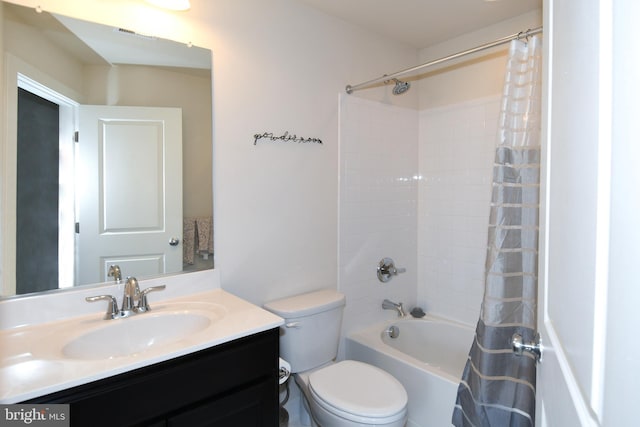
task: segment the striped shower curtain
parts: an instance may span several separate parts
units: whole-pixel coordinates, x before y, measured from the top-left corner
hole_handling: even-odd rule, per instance
[[[458,390],[452,421],[455,426],[490,426],[495,427],[534,426],[536,363],[534,356],[526,352],[519,356],[512,352],[511,338],[514,333],[520,334],[526,342],[534,341],[536,326],[538,219],[540,164],[541,68],[541,39],[534,37],[526,42],[515,40],[510,45],[495,157],[487,255],[485,269],[485,292],[474,339]]]

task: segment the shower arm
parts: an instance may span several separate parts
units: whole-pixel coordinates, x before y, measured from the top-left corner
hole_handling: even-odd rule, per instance
[[[530,37],[543,31],[542,26],[534,29],[530,29],[498,39],[494,41],[454,54],[419,65],[396,72],[392,74],[385,75],[356,85],[347,85],[345,89],[348,94],[352,94],[354,91],[368,88],[373,85],[412,73],[422,69],[464,56],[495,47],[509,42],[513,40],[527,39]]]

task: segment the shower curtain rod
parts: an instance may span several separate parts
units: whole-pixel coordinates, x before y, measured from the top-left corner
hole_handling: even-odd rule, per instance
[[[539,27],[534,29],[530,29],[498,39],[492,42],[479,46],[451,55],[416,66],[399,71],[389,75],[385,75],[356,85],[347,85],[345,89],[348,95],[354,91],[364,89],[374,84],[393,79],[416,71],[454,59],[484,50],[507,43],[513,40],[525,39],[542,32],[543,28]]]

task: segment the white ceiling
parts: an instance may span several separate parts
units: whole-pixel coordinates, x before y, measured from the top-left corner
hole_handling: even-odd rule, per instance
[[[542,0],[369,0],[295,0],[301,3],[306,4],[316,9],[362,27],[371,31],[418,48],[424,48],[514,17],[535,10],[542,9]]]
[[[193,46],[189,48],[184,44],[164,39],[142,35],[126,29],[107,26],[54,14],[53,16],[71,32],[101,57],[111,64],[124,64],[175,67],[209,70],[211,66],[211,59],[209,50]]]
[[[542,0],[340,0],[295,0],[310,7],[382,35],[417,48],[424,48],[488,26],[528,12],[542,8]],[[59,39],[61,44],[69,49],[82,43],[71,40],[71,34],[65,34],[64,27],[68,28],[93,49],[97,54],[111,63],[138,63],[145,53],[152,50],[149,45],[158,45],[160,40],[135,37],[116,31],[112,28],[98,25],[88,26],[81,21],[57,16],[57,21],[61,22],[63,26],[51,19],[47,20],[44,14],[36,14],[33,9],[6,4],[8,13],[14,14],[24,21],[40,27],[53,40]],[[210,61],[208,55],[203,55],[196,49],[191,49],[190,56],[186,64],[176,64],[166,59],[176,55],[163,55],[157,65],[182,66],[197,68],[208,67]],[[127,51],[121,47],[123,37],[130,39],[136,48]],[[118,40],[120,48],[111,49],[105,39]],[[81,47],[77,46],[77,51],[81,52]],[[96,40],[103,40],[99,44]]]
[[[109,64],[123,64],[157,66],[176,68],[181,68],[184,73],[188,70],[203,70],[208,73],[211,67],[211,55],[210,50],[193,46],[189,48],[184,44],[168,40],[140,35],[126,29],[112,27],[49,13],[37,13],[34,9],[5,2],[3,11],[5,19],[19,22],[24,25],[28,25],[41,32],[48,40],[86,64],[102,65]]]

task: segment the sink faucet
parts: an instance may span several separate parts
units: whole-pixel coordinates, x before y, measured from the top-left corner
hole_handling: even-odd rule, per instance
[[[405,317],[406,315],[403,308],[403,304],[401,303],[395,303],[387,299],[385,299],[382,303],[382,308],[384,309],[397,310],[398,314],[398,317]]]
[[[126,280],[124,291],[123,300],[121,310],[123,317],[127,317],[133,313],[137,307],[137,304],[139,299],[140,291],[138,282],[136,278],[129,276]]]
[[[127,277],[125,285],[122,306],[120,310],[118,308],[116,298],[111,295],[103,295],[87,297],[84,299],[88,302],[104,300],[108,301],[108,308],[104,318],[107,319],[116,319],[128,317],[139,313],[143,313],[151,309],[148,303],[147,293],[163,290],[167,287],[164,285],[148,287],[141,292],[136,277]]]
[[[121,270],[119,266],[115,264],[114,264],[109,267],[109,269],[107,275],[109,277],[114,277],[115,283],[120,285],[121,281]]]

